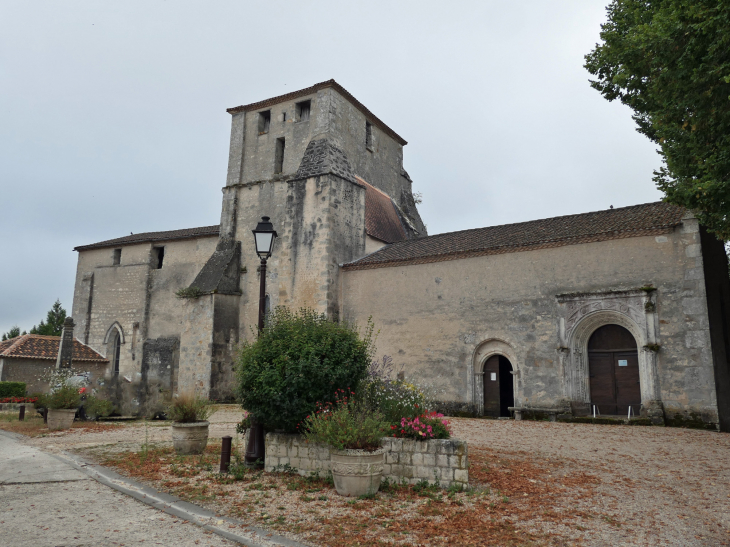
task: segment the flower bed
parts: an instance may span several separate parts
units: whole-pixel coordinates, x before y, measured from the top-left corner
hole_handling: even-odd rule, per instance
[[[29,403],[33,403],[37,402],[38,398],[36,397],[5,397],[0,399],[0,404],[9,403],[15,403],[20,404]]]
[[[432,484],[438,483],[443,488],[454,486],[468,487],[468,450],[466,442],[456,439],[432,439],[424,441],[387,437],[380,440],[386,451],[383,478],[399,483],[405,482],[413,485],[424,480]],[[299,474],[306,476],[316,472],[324,476],[330,470],[330,449],[325,446],[308,443],[299,435],[267,433],[265,443],[266,449],[265,470],[269,472],[280,470],[288,465],[296,469]]]

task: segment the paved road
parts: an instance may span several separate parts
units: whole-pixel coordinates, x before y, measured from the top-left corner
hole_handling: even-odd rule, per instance
[[[241,534],[243,544],[257,546],[280,545],[297,545],[282,538],[266,538],[259,534],[228,529],[237,527],[191,505],[145,488],[103,469],[81,466],[75,461],[61,458],[24,445],[17,439],[3,432],[0,437],[0,547],[87,547],[164,545],[169,546],[209,546],[214,547],[240,545],[188,521],[186,517],[227,533]],[[165,512],[98,482],[90,474],[118,487],[127,488],[130,494],[169,510]]]

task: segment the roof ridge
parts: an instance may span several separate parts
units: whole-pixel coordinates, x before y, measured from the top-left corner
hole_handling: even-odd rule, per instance
[[[150,241],[162,241],[180,239],[192,239],[197,237],[210,236],[214,235],[220,231],[220,224],[214,225],[178,229],[147,232],[142,232],[135,234],[113,238],[89,244],[76,246],[73,250],[80,251],[118,245],[138,244]]]
[[[7,349],[2,352],[2,354],[4,354],[16,349],[17,348],[31,335],[28,334],[18,335],[18,340],[7,348]]]
[[[368,182],[364,179],[358,175],[354,175],[356,179],[363,183],[372,188],[387,198],[392,200],[391,196],[375,186]]]
[[[523,225],[545,221],[572,218],[605,212],[618,211],[652,205],[664,204],[669,206],[678,207],[662,201],[658,201],[610,209],[592,211],[581,213],[577,213],[552,217],[548,217],[513,223],[501,224],[453,231],[430,235],[417,239],[421,240],[430,239],[450,235],[489,229],[509,227]]]

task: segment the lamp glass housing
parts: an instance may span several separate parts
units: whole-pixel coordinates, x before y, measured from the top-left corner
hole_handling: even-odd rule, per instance
[[[273,224],[269,221],[269,217],[262,217],[262,219],[253,231],[255,239],[256,252],[261,259],[267,259],[271,256],[274,244],[277,234],[273,228]]]

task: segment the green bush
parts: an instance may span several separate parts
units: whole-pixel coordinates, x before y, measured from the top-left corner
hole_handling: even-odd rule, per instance
[[[51,394],[46,397],[44,403],[49,409],[76,409],[80,406],[81,398],[77,387],[69,385],[62,385],[54,390]]]
[[[183,394],[173,399],[166,409],[167,416],[174,422],[183,423],[205,422],[212,412],[211,402],[207,399],[192,395]]]
[[[333,402],[337,389],[354,389],[367,372],[372,352],[372,324],[369,323],[362,339],[354,326],[329,320],[323,315],[307,309],[295,313],[279,306],[270,315],[266,325],[255,342],[243,343],[237,369],[237,394],[243,407],[268,429],[295,432],[298,424],[315,410],[318,403]]]
[[[113,404],[107,400],[88,395],[83,403],[84,410],[87,416],[92,419],[96,418],[109,416],[114,410]]]
[[[26,394],[26,383],[22,382],[12,382],[2,381],[0,384],[0,398],[11,397],[24,397]]]
[[[363,406],[351,401],[344,391],[339,391],[335,394],[336,404],[329,403],[318,405],[316,412],[306,417],[302,424],[305,437],[308,441],[328,445],[337,450],[351,449],[374,450],[381,448],[381,439],[389,433],[390,429],[382,414],[378,412],[373,412]]]

